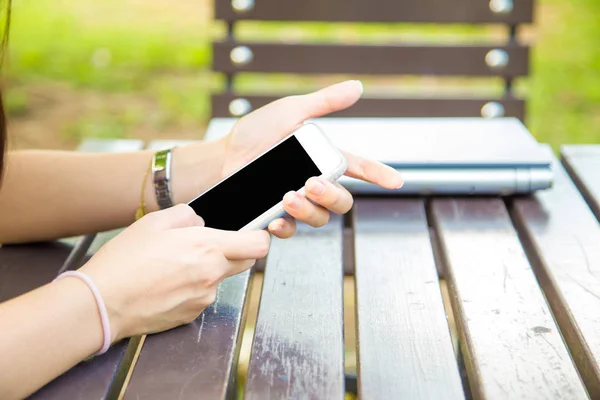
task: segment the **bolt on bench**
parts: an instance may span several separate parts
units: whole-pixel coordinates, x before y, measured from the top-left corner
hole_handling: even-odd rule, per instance
[[[521,43],[518,29],[533,22],[533,0],[457,0],[451,1],[323,0],[286,1],[276,0],[215,0],[215,19],[225,24],[226,32],[223,38],[214,42],[212,70],[225,76],[225,90],[212,96],[212,117],[240,117],[295,90],[302,92],[317,79],[336,80],[338,75],[381,79],[379,87],[367,93],[354,107],[331,115],[335,117],[516,117],[525,121],[525,100],[514,91],[514,83],[529,74],[529,46]],[[439,29],[435,31],[436,42],[431,40],[434,35],[426,31],[417,36],[392,34],[400,22],[413,28],[437,26],[449,27],[449,32]],[[257,37],[257,22],[267,30],[283,33],[281,21],[296,32],[290,37]],[[402,89],[393,79],[401,76],[414,77],[418,84],[416,93]],[[353,24],[358,33],[344,36],[342,24]],[[260,76],[260,85],[247,84],[244,76]],[[425,83],[433,78],[439,84],[427,90]],[[305,32],[308,24],[323,37]],[[339,29],[338,35],[326,34],[328,28]],[[456,79],[444,89],[442,79]],[[463,31],[451,30],[462,26]]]

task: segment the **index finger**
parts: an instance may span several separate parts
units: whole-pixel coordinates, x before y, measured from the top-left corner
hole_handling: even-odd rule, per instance
[[[267,231],[227,231],[208,228],[196,227],[180,228],[176,231],[181,235],[192,235],[193,242],[200,246],[214,246],[218,248],[228,260],[236,260],[259,259],[265,257],[268,252],[270,243],[270,237]]]
[[[344,155],[347,161],[347,169],[345,175],[371,183],[377,184],[377,185],[387,189],[398,189],[402,187],[403,181],[400,173],[396,170],[379,162],[363,158],[349,153],[343,152]]]
[[[357,102],[363,93],[363,84],[359,81],[347,81],[329,86],[312,93],[285,97],[268,104],[241,118],[238,122],[239,126],[249,126],[248,130],[254,124],[260,127],[261,131],[267,134],[275,133],[282,136],[295,130],[307,120],[313,118],[318,117],[348,108]]]

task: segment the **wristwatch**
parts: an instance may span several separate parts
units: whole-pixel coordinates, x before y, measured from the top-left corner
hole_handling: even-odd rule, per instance
[[[170,177],[171,167],[172,149],[167,149],[155,153],[152,164],[152,168],[153,180],[157,202],[160,209],[165,209],[173,206],[173,202],[171,196],[171,192]]]

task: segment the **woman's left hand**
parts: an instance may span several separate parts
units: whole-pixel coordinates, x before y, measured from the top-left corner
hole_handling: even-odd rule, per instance
[[[350,107],[361,97],[363,89],[360,81],[347,81],[310,94],[283,98],[267,105],[241,118],[236,124],[228,136],[224,138],[226,147],[222,175],[227,176],[247,163],[295,130],[308,119],[318,117]],[[351,209],[353,202],[351,194],[338,183],[331,183],[315,177],[308,180],[306,184],[306,198],[294,192],[287,193],[283,200],[285,211],[292,217],[315,227],[325,226],[329,219],[329,211],[342,215]],[[380,163],[362,158],[351,154],[343,153],[347,160],[347,168],[346,175],[376,184],[387,189],[396,189],[402,187],[402,179],[397,171]],[[296,230],[295,220],[290,218],[280,218],[270,223],[268,228],[276,237],[285,238],[293,236]]]

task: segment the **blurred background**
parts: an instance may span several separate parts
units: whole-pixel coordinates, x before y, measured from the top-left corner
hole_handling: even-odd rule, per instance
[[[225,37],[225,25],[213,20],[213,0],[105,0],[101,1],[69,0],[13,0],[10,54],[6,67],[7,82],[6,99],[10,122],[11,148],[75,148],[83,137],[152,139],[159,138],[187,139],[203,137],[210,115],[210,93],[223,89],[225,78],[211,72],[211,39]],[[527,97],[527,125],[540,141],[550,143],[556,148],[560,143],[600,142],[600,0],[538,0],[536,4],[535,23],[520,32],[520,41],[533,44],[531,77],[516,81],[516,92]],[[255,40],[276,38],[295,41],[359,43],[373,41],[437,43],[452,38],[452,42],[470,41],[502,34],[494,27],[416,25],[406,24],[357,24],[242,22],[237,32],[239,38]],[[417,77],[357,77],[364,79],[367,96],[370,91],[410,94],[424,92],[442,93],[457,87],[475,93],[501,93],[502,83],[488,78],[465,81],[455,78]],[[297,77],[250,74],[241,74],[235,83],[239,91],[259,87],[275,93],[304,92],[348,77]]]

